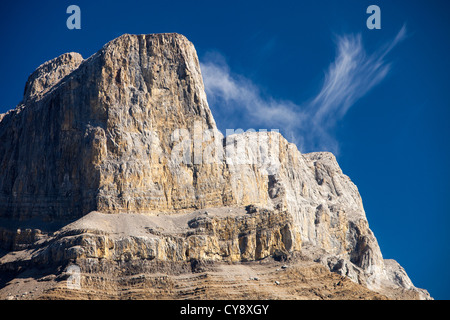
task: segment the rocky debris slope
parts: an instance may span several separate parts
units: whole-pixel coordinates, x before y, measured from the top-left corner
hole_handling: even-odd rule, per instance
[[[295,230],[290,215],[286,212],[279,212],[264,210],[247,211],[241,208],[214,208],[207,211],[198,211],[186,214],[165,216],[148,216],[132,214],[107,214],[92,212],[80,219],[62,228],[49,236],[43,236],[36,241],[32,236],[36,231],[27,233],[32,241],[29,246],[13,252],[2,257],[2,267],[6,270],[32,266],[63,265],[69,261],[77,261],[81,259],[105,259],[115,261],[154,260],[175,262],[197,260],[234,262],[259,260],[268,257],[286,257],[290,252],[299,251],[302,243],[295,242]],[[17,254],[23,254],[19,262],[16,258]],[[14,243],[15,249],[20,245]]]
[[[107,261],[113,265],[126,264],[129,269],[137,261],[159,261],[163,263],[187,263],[191,261],[203,261],[239,263],[269,258],[284,259],[299,252],[310,260],[367,288],[381,292],[403,291],[420,298],[430,298],[425,290],[415,288],[401,266],[390,260],[384,260],[376,239],[369,227],[358,189],[342,171],[331,153],[323,152],[303,154],[277,132],[248,132],[225,137],[218,131],[207,102],[197,55],[193,46],[185,37],[178,34],[124,35],[108,43],[97,53],[84,60],[76,53],[65,54],[42,65],[28,78],[22,104],[0,117],[0,245],[5,251],[0,260],[0,271],[12,274],[34,267],[52,265],[61,272],[70,264],[86,265],[83,261]]]
[[[43,232],[25,232],[26,237],[16,237],[15,249],[4,255],[0,260],[2,279],[4,285],[0,290],[0,299],[205,299],[416,299],[421,298],[420,291],[390,286],[379,292],[373,291],[344,275],[340,275],[310,257],[310,250],[301,248],[301,243],[292,243],[292,220],[288,214],[249,206],[245,208],[213,208],[181,214],[153,216],[128,213],[108,214],[92,212],[50,234]],[[40,234],[39,239],[29,237],[34,234]]]
[[[117,299],[244,299],[257,300],[261,299],[320,300],[341,300],[345,299],[386,300],[386,296],[375,292],[353,282],[347,278],[331,272],[325,267],[317,263],[298,260],[281,262],[268,258],[262,260],[239,263],[225,263],[221,262],[207,263],[198,262],[186,263],[157,263],[153,261],[144,260],[135,265],[128,263],[125,270],[122,265],[112,264],[101,260],[94,264],[83,261],[79,264],[83,270],[80,274],[80,289],[69,288],[66,283],[73,274],[69,272],[63,272],[57,276],[49,275],[39,277],[27,275],[11,280],[7,286],[0,291],[0,298],[13,300],[32,299],[100,299],[108,300]]]

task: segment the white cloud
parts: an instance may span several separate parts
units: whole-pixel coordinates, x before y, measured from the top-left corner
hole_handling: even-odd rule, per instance
[[[268,97],[263,97],[258,87],[250,80],[242,76],[232,73],[227,65],[221,57],[214,61],[211,60],[201,63],[202,74],[204,79],[206,92],[210,103],[221,103],[222,107],[226,108],[225,112],[232,112],[238,110],[245,111],[244,114],[248,123],[252,125],[275,125],[279,126],[292,124],[293,120],[299,116],[298,106],[289,101],[281,101]]]
[[[227,115],[233,119],[233,114],[238,113],[241,120],[249,125],[269,129],[282,129],[289,140],[297,144],[301,150],[314,151],[325,150],[337,153],[339,149],[337,141],[332,134],[332,130],[335,126],[345,115],[351,106],[385,78],[390,69],[390,65],[384,61],[385,56],[406,36],[406,28],[402,27],[394,39],[379,50],[369,55],[364,49],[360,35],[347,35],[336,38],[336,57],[326,71],[322,87],[316,96],[304,103],[298,104],[288,100],[282,100],[263,95],[258,87],[252,81],[245,77],[231,72],[224,58],[219,55],[209,56],[201,63],[201,67],[208,99],[214,110],[220,110],[221,118]]]

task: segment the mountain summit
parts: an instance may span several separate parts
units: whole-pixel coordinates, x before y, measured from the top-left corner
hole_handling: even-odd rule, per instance
[[[27,80],[22,102],[14,109],[0,116],[0,271],[0,297],[11,299],[95,298],[146,299],[193,297],[230,298],[414,299],[431,299],[427,292],[414,286],[404,270],[396,261],[383,259],[378,243],[368,224],[358,189],[342,171],[333,155],[327,152],[303,154],[276,131],[245,132],[224,136],[218,130],[207,101],[199,63],[194,46],[183,35],[172,34],[122,35],[85,60],[77,53],[64,54],[38,67]],[[76,286],[69,285],[75,277]]]

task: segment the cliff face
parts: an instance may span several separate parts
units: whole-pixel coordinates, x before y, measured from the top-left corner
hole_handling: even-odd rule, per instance
[[[375,237],[369,227],[358,190],[348,177],[343,174],[333,155],[326,152],[303,154],[277,132],[251,132],[224,137],[218,131],[206,99],[198,60],[194,47],[185,37],[178,34],[124,35],[108,43],[98,52],[86,60],[76,53],[68,53],[43,64],[28,78],[22,104],[0,117],[0,241],[6,252],[0,259],[0,270],[12,272],[43,265],[64,266],[72,262],[85,268],[82,272],[89,273],[93,261],[109,261],[111,271],[116,263],[139,263],[141,272],[146,260],[181,264],[192,261],[239,262],[270,258],[283,259],[301,254],[303,258],[366,287],[391,296],[402,297],[397,292],[405,292],[419,298],[429,298],[427,291],[415,288],[402,268],[396,262],[384,260]]]
[[[215,128],[215,124],[207,104],[197,58],[193,46],[184,37],[177,35],[135,36],[124,35],[108,44],[96,54],[83,62],[77,54],[66,54],[42,65],[30,77],[25,90],[24,103],[15,110],[8,113],[2,121],[0,129],[2,178],[0,182],[1,198],[0,216],[12,216],[17,218],[40,217],[79,217],[93,210],[122,211],[165,210],[173,208],[193,207],[192,172],[188,173],[186,168],[174,168],[172,173],[169,168],[171,136],[175,129],[189,128],[196,121],[206,128]],[[179,181],[177,190],[172,182],[177,176]],[[213,187],[220,186],[214,181]]]

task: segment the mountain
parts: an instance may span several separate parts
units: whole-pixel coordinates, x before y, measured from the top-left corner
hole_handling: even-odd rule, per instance
[[[207,101],[195,47],[182,34],[135,35],[126,34],[108,43],[99,51],[86,60],[76,53],[67,53],[41,65],[28,77],[22,102],[14,109],[0,116],[0,244],[2,248],[0,260],[0,298],[14,299],[129,298],[142,299],[207,297],[211,298],[368,299],[431,299],[427,291],[414,286],[403,268],[396,261],[383,259],[378,243],[368,224],[358,189],[342,171],[333,155],[327,152],[303,154],[277,132],[247,132],[224,136],[218,130]]]

